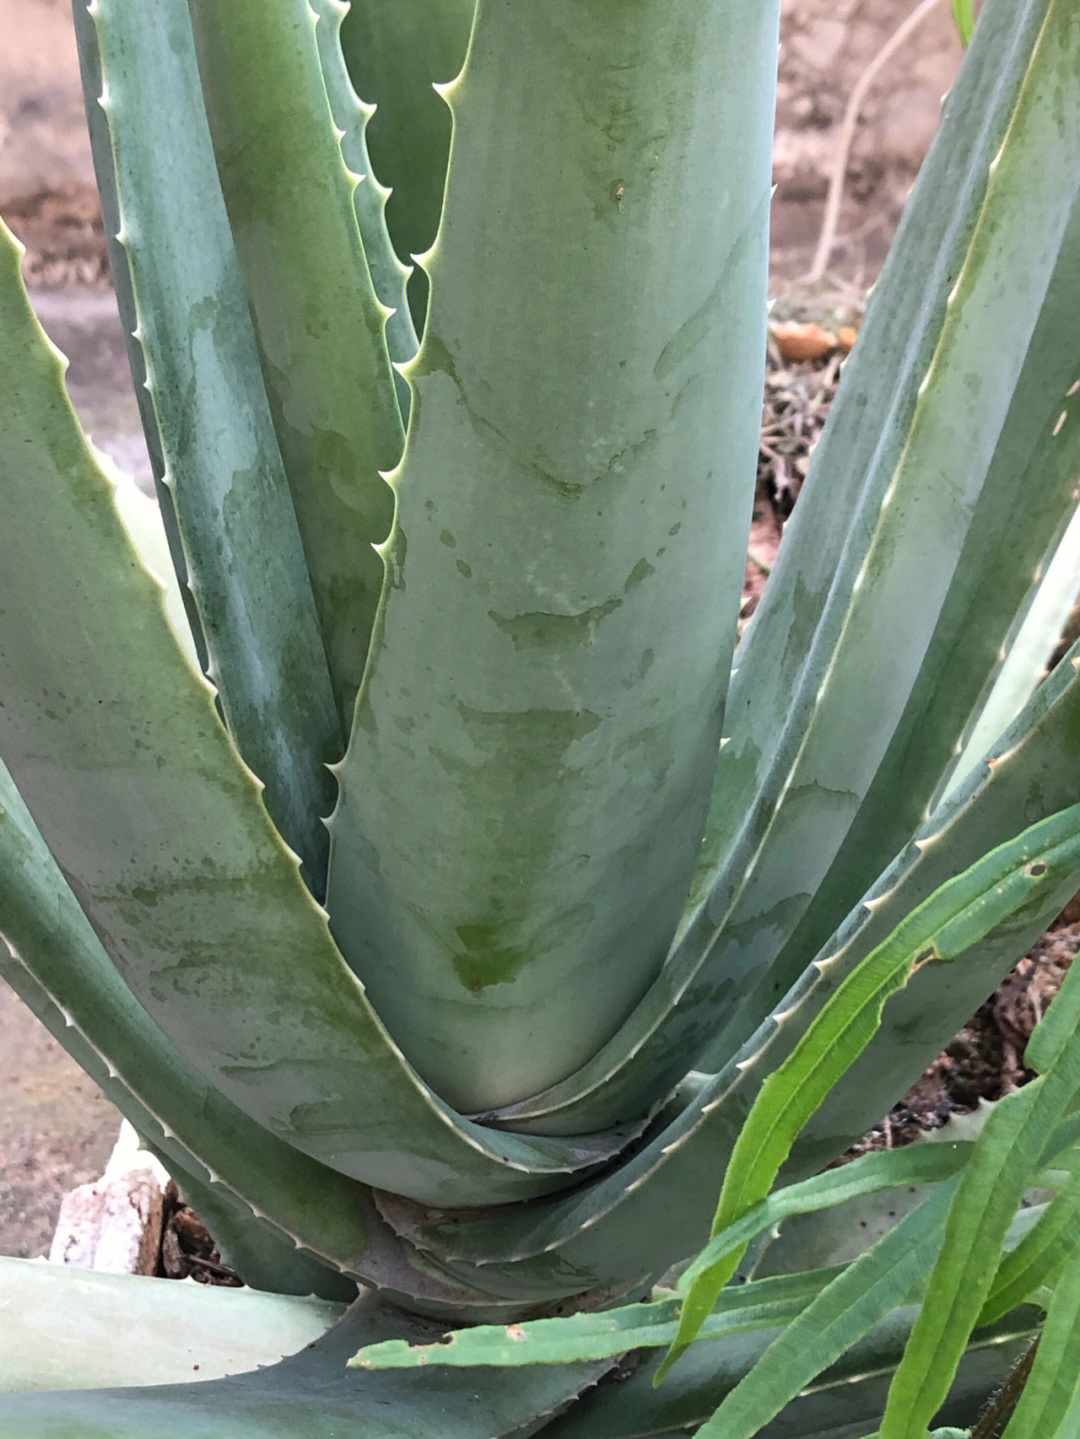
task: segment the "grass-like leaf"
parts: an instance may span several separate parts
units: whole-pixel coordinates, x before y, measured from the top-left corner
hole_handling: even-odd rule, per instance
[[[763,1085],[735,1144],[713,1223],[714,1236],[767,1195],[798,1134],[834,1086],[870,1042],[879,1027],[886,1000],[903,987],[920,966],[953,958],[1019,909],[1036,890],[1069,875],[1080,863],[1080,806],[1075,806],[1035,825],[996,850],[928,898],[843,981],[786,1060]],[[662,1369],[660,1378],[685,1346],[734,1271],[745,1246],[736,1246],[697,1274],[687,1293],[679,1336]]]
[[[1047,1138],[1080,1088],[1080,970],[1072,970],[1033,1036],[1025,1055],[1030,1065],[1043,1071],[1038,1078],[1000,1103],[991,1115],[964,1174],[948,1219],[945,1244],[930,1276],[924,1306],[891,1387],[881,1431],[883,1439],[922,1439],[923,1432],[944,1398],[968,1340],[994,1284],[996,1258],[1025,1187],[1030,1185],[1046,1150]]]

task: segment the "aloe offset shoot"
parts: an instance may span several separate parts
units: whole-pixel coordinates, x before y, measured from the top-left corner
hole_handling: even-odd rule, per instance
[[[1031,1041],[1032,1084],[936,1142],[827,1169],[915,1079],[1080,886],[1080,651],[1044,673],[1073,600],[1080,428],[1080,15],[1070,0],[996,0],[955,10],[971,39],[759,607],[736,647],[763,385],[778,0],[298,0],[240,7],[218,0],[73,0],[91,143],[158,501],[146,501],[87,441],[22,283],[18,241],[0,236],[0,970],[157,1152],[254,1294],[184,1299],[191,1343],[212,1345],[214,1379],[193,1383],[192,1351],[142,1366],[130,1335],[170,1323],[176,1286],[96,1279],[58,1312],[79,1277],[4,1261],[0,1435],[317,1439],[345,1433],[615,1439],[672,1433],[824,1439],[969,1434],[988,1396],[1042,1331],[1007,1438],[1067,1439],[1080,1408],[1076,996],[1070,980]]]

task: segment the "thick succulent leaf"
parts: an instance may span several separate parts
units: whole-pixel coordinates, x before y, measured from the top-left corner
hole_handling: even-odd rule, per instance
[[[305,558],[275,440],[239,269],[220,192],[201,103],[186,2],[172,0],[151,10],[102,0],[90,8],[103,87],[100,103],[111,144],[111,181],[151,399],[165,467],[162,482],[171,494],[215,685],[238,749],[266,786],[266,804],[285,839],[305,863],[309,884],[322,891],[326,846],[321,820],[332,804],[333,786],[324,766],[339,755],[342,739]],[[159,135],[173,129],[169,185],[162,184]]]
[[[214,152],[259,346],[267,396],[301,535],[343,729],[348,732],[383,580],[383,565],[371,547],[388,534],[394,501],[379,472],[391,469],[400,458],[403,435],[384,332],[386,310],[376,297],[360,237],[354,199],[358,177],[346,168],[331,112],[316,36],[316,12],[303,0],[238,7],[219,0],[191,0],[190,11]]]
[[[765,1146],[758,1162],[749,1138],[743,1141],[744,1164],[735,1175],[747,1206],[764,1197],[794,1138],[832,1081],[872,1038],[886,994],[938,967],[953,983],[985,953],[1001,965],[1003,947],[1014,959],[1062,906],[1080,874],[1080,808],[1078,804],[1005,844],[934,894],[856,965],[841,953],[814,963],[804,993],[788,996],[779,1015],[714,1079],[675,1121],[610,1176],[518,1213],[464,1217],[453,1223],[379,1196],[380,1209],[409,1241],[438,1255],[451,1271],[482,1274],[484,1287],[510,1294],[527,1281],[530,1294],[546,1282],[554,1296],[565,1291],[569,1275],[598,1282],[603,1274],[625,1274],[628,1254],[645,1274],[656,1273],[704,1244],[708,1196],[725,1168],[762,1080],[788,1062],[787,1071],[762,1101],[754,1125]],[[816,1171],[870,1125],[881,1111],[859,1112],[862,1096],[856,1087],[847,1104],[862,1123],[843,1139],[829,1127],[798,1148],[787,1170],[792,1178]],[[864,1059],[881,1067],[889,1044],[868,1048]]]
[[[413,268],[402,264],[391,244],[386,221],[386,205],[389,192],[375,177],[367,149],[366,129],[373,110],[357,97],[345,63],[340,40],[341,23],[349,8],[342,0],[316,0],[312,7],[317,16],[316,37],[327,97],[340,142],[343,159],[350,172],[360,177],[354,193],[355,212],[372,285],[378,300],[391,312],[386,316],[385,336],[389,358],[399,365],[416,355],[417,338],[405,290]],[[407,382],[396,372],[395,381],[399,404],[406,419],[411,398]]]
[[[476,0],[352,0],[341,27],[342,48],[355,87],[363,101],[378,108],[370,128],[369,143],[376,172],[391,191],[386,214],[398,255],[405,258],[427,251],[434,242],[443,202],[451,132],[451,114],[433,86],[447,84],[457,76],[463,64]],[[417,271],[409,286],[418,331],[422,326],[427,290],[424,272]]]
[[[321,1337],[342,1315],[346,1306],[315,1299],[142,1277],[83,1271],[58,1264],[0,1257],[0,1394],[204,1382],[275,1363]]]
[[[176,1088],[151,1110],[124,1082],[121,1069],[103,1057],[82,1031],[112,1039],[96,1019],[93,1008],[109,1009],[108,985],[91,985],[73,1011],[59,1006],[19,960],[0,948],[0,973],[129,1120],[177,1181],[180,1191],[206,1220],[230,1262],[252,1287],[343,1301],[355,1297],[357,1280],[376,1288],[390,1300],[452,1322],[493,1322],[523,1313],[521,1304],[502,1303],[461,1281],[448,1279],[394,1235],[380,1218],[367,1191],[273,1138],[200,1082],[160,1036],[152,1048],[142,1047],[137,1066],[140,1088],[160,1098],[161,1080],[174,1082]]]
[[[963,745],[963,750],[942,797],[956,793],[981,759],[986,757],[999,737],[1019,713],[1045,675],[1080,592],[1080,510],[1076,511],[1057,543],[1013,637],[1009,641],[1000,670]],[[1073,388],[1080,394],[1080,380]],[[1076,471],[1080,477],[1080,457]]]
[[[335,933],[393,1035],[440,1093],[469,1110],[519,1099],[577,1067],[619,1024],[661,964],[693,868],[715,757],[742,571],[759,413],[765,306],[766,219],[777,7],[632,6],[613,28],[609,0],[561,0],[540,7],[481,0],[465,70],[448,92],[456,126],[445,213],[428,269],[433,299],[420,355],[407,372],[415,392],[405,459],[393,481],[399,505],[386,557],[393,573],[340,780],[343,793],[333,820],[330,901]],[[717,148],[727,133],[722,194],[716,196]]]
[[[170,487],[164,485],[166,463],[153,400],[146,384],[147,374],[142,347],[136,336],[138,321],[127,255],[119,239],[121,223],[108,121],[100,103],[102,80],[96,28],[90,10],[93,0],[74,0],[72,12],[90,144],[103,218],[110,269],[125,341],[137,405],[172,563],[203,672],[209,668],[209,658],[197,605],[188,583],[187,564]]]
[[[720,979],[730,1005],[745,978],[769,965],[775,981],[786,989],[927,812],[1046,552],[1072,510],[1080,459],[1080,404],[1065,397],[1080,375],[1075,329],[1080,313],[1080,177],[1072,158],[1080,147],[1080,17],[1069,0],[1049,4],[1010,106],[1007,134],[988,167],[986,186],[967,242],[957,254],[932,355],[893,402],[903,419],[893,434],[886,422],[842,559],[773,757],[742,834],[707,906],[713,934],[701,978]],[[803,524],[789,537],[794,558],[774,571],[782,608],[801,605],[799,553],[817,532]],[[731,709],[741,726],[752,710],[759,661],[750,652],[738,662],[749,704]],[[737,1043],[757,1025],[766,1010],[734,1006],[726,1027]],[[734,734],[724,754],[739,752],[745,764],[747,740]],[[869,362],[891,368],[893,356],[877,346]],[[809,518],[821,522],[819,501]]]
[[[1080,68],[1076,18],[1067,2],[989,3],[871,307],[770,584],[737,657],[712,808],[692,905],[658,981],[607,1051],[552,1092],[500,1116],[511,1123],[536,1115],[535,1128],[573,1130],[634,1109],[698,1057],[703,1040],[724,1025],[726,1053],[747,1037],[922,817],[993,669],[1037,567],[1073,503],[1080,424],[1066,393],[1076,379],[1075,327],[1080,283],[1080,187],[1072,157],[1080,141]],[[758,977],[770,973],[764,1007]]]
[[[0,906],[4,931],[15,952],[0,946],[0,973],[141,1134],[214,1227],[215,1236],[236,1248],[239,1271],[257,1287],[342,1297],[340,1270],[430,1304],[460,1302],[463,1295],[429,1279],[391,1238],[363,1187],[310,1159],[254,1123],[215,1090],[167,1040],[120,980],[0,766]]]
[[[7,239],[0,269],[0,386],[5,394],[0,444],[0,493],[9,523],[0,528],[0,568],[6,579],[0,625],[0,752],[71,888],[129,987],[173,1042],[217,1088],[279,1137],[348,1174],[438,1202],[473,1203],[518,1198],[567,1182],[575,1168],[610,1157],[622,1136],[570,1141],[520,1139],[464,1123],[419,1081],[394,1047],[331,940],[324,912],[314,903],[261,802],[259,783],[241,761],[216,716],[212,692],[170,633],[157,581],[140,567],[116,510],[113,486],[97,466],[64,393],[61,361],[40,333],[19,278],[18,249]]]
[[[406,1376],[367,1374],[347,1369],[345,1360],[360,1344],[395,1334],[432,1334],[432,1327],[381,1307],[369,1297],[357,1303],[333,1329],[280,1364],[207,1382],[147,1388],[134,1387],[6,1396],[0,1414],[0,1437],[13,1439],[159,1439],[162,1434],[184,1435],[184,1439],[340,1439],[340,1435],[368,1433],[389,1439],[502,1439],[559,1412],[610,1366],[600,1363],[537,1370],[513,1384],[477,1385],[475,1375],[443,1371]],[[138,1347],[131,1342],[132,1315],[177,1303],[164,1289],[177,1290],[175,1283],[129,1279],[109,1317],[127,1342],[128,1363],[138,1365]],[[240,1293],[192,1287],[191,1306],[213,1299],[224,1313]],[[78,1287],[76,1273],[61,1271],[71,1287]],[[235,1303],[235,1323],[241,1323],[243,1304]]]

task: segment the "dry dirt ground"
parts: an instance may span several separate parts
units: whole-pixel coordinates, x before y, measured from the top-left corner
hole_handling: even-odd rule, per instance
[[[795,319],[805,318],[808,298],[804,281],[816,254],[831,169],[843,153],[845,182],[826,293],[833,332],[859,324],[859,298],[876,275],[962,54],[944,1],[884,65],[873,68],[912,6],[912,0],[785,0],[775,167],[772,286]],[[102,231],[84,128],[67,0],[0,0],[0,210],[28,248],[26,269],[44,323],[69,358],[72,398],[94,436],[122,465],[148,482],[148,469],[127,378],[124,348],[109,289]],[[0,1253],[31,1254],[46,1248],[62,1190],[99,1173],[114,1139],[118,1116],[0,982]],[[1080,941],[1080,913],[1070,911],[867,1142],[890,1144],[1020,1080],[1022,1045]],[[806,454],[828,411],[844,353],[838,344],[807,361],[787,353],[773,337],[758,492],[743,616],[756,604],[805,468]],[[847,149],[840,145],[846,106],[856,89],[864,92]],[[810,302],[819,319],[824,299],[819,285]]]

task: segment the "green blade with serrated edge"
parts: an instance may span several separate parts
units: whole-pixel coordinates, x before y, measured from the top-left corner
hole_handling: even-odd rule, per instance
[[[1009,638],[1006,657],[963,743],[963,751],[943,793],[943,799],[956,792],[978,762],[990,752],[995,742],[1045,677],[1080,592],[1080,510],[1076,510],[1053,550],[1013,635]]]
[[[93,0],[78,0],[71,6],[91,151],[102,213],[112,281],[124,335],[137,406],[170,553],[188,621],[204,673],[210,667],[197,605],[188,582],[187,565],[171,490],[164,482],[166,465],[154,404],[146,384],[146,368],[142,348],[135,334],[138,323],[127,256],[118,239],[121,227],[109,126],[101,105],[102,79],[95,24],[89,11]]]
[[[1064,123],[1080,127],[1074,52],[1037,43],[1044,18],[1067,24],[1064,6],[993,4],[956,89],[859,341],[873,343],[853,356],[803,497],[765,598],[737,655],[713,805],[692,903],[661,975],[607,1051],[551,1092],[501,1113],[500,1120],[543,1130],[582,1128],[633,1108],[698,1057],[702,1037],[724,1026],[728,1052],[753,1030],[918,822],[966,725],[1045,551],[1070,511],[1080,450],[1080,408],[1066,394],[1077,377],[1073,315],[1080,282],[1080,204],[1071,148],[1042,103],[1060,67],[1068,100]],[[1038,256],[1029,247],[1032,209],[1047,222]],[[961,374],[981,386],[978,405],[955,391]],[[978,432],[971,446],[960,432],[969,425]],[[828,875],[822,898],[806,910]]]
[[[18,247],[0,230],[0,387],[0,494],[9,523],[0,527],[0,571],[6,576],[0,623],[0,753],[61,870],[126,982],[167,1035],[222,1092],[283,1140],[352,1176],[449,1205],[525,1197],[569,1182],[577,1168],[610,1159],[624,1135],[570,1141],[520,1139],[463,1122],[416,1077],[388,1036],[332,941],[326,921],[261,803],[259,783],[239,758],[215,712],[212,692],[170,632],[159,583],[140,566],[117,513],[113,487],[98,467],[64,394],[62,362],[39,330],[20,278]]]
[[[968,1160],[974,1144],[969,1142],[910,1145],[901,1149],[871,1153],[805,1181],[778,1190],[743,1213],[739,1218],[723,1226],[678,1280],[678,1291],[687,1292],[698,1278],[731,1251],[792,1215],[808,1213],[901,1186],[916,1186],[942,1182],[956,1173]]]
[[[765,1135],[770,1145],[758,1162],[745,1163],[753,1137],[744,1137],[741,1163],[732,1170],[722,1223],[763,1198],[789,1147],[830,1085],[874,1036],[886,995],[939,969],[971,1012],[961,981],[982,975],[982,994],[989,986],[977,966],[985,958],[1002,974],[1060,908],[1080,877],[1080,804],[1008,841],[932,894],[856,963],[841,952],[824,954],[761,1032],[650,1143],[609,1176],[521,1213],[461,1219],[452,1225],[380,1196],[380,1209],[408,1241],[433,1254],[452,1272],[482,1274],[485,1287],[508,1295],[548,1285],[553,1298],[565,1290],[567,1266],[595,1282],[624,1270],[629,1253],[647,1276],[706,1243],[708,1199],[740,1136]],[[842,1151],[853,1135],[828,1126],[797,1148],[788,1172],[793,1178],[813,1172]],[[864,1056],[869,1067],[886,1068],[895,1090],[897,1062],[925,1067],[926,1057],[900,1050],[890,1031]],[[862,1134],[882,1109],[867,1112],[862,1091],[848,1079],[836,1091],[846,1095]],[[753,1125],[746,1116],[763,1077],[779,1073],[766,1099],[758,1098]],[[943,951],[953,956],[946,966],[919,957]],[[729,1216],[726,1205],[740,1190],[740,1208]]]
[[[0,1436],[7,1439],[159,1439],[162,1434],[184,1435],[184,1439],[313,1439],[339,1439],[342,1434],[371,1434],[396,1439],[495,1439],[524,1433],[556,1415],[612,1367],[606,1362],[540,1369],[518,1376],[514,1385],[477,1386],[475,1376],[445,1370],[406,1375],[364,1373],[346,1368],[346,1359],[359,1345],[396,1334],[434,1336],[437,1326],[414,1320],[367,1295],[315,1341],[304,1344],[327,1310],[278,1297],[128,1276],[92,1276],[89,1283],[74,1270],[36,1276],[37,1265],[10,1260],[26,1289],[48,1289],[49,1299],[40,1330],[22,1335],[23,1344],[54,1345],[59,1368],[68,1346],[79,1361],[78,1372],[84,1383],[93,1384],[93,1354],[86,1355],[86,1337],[76,1325],[58,1341],[57,1311],[77,1321],[80,1283],[86,1284],[93,1334],[123,1336],[129,1365],[136,1374],[140,1354],[130,1337],[144,1327],[157,1329],[181,1305],[194,1335],[173,1327],[169,1336],[178,1359],[187,1345],[199,1346],[200,1313],[214,1317],[217,1329],[227,1329],[231,1313],[237,1340],[243,1337],[244,1316],[261,1308],[279,1321],[291,1319],[298,1336],[296,1351],[280,1363],[202,1382],[5,1395],[0,1411]],[[187,1297],[170,1294],[180,1287],[190,1288]],[[211,1337],[209,1318],[202,1339]]]
[[[5,772],[0,765],[0,912],[9,949],[0,943],[0,973],[177,1176],[195,1180],[202,1196],[211,1195],[215,1217],[227,1217],[226,1237],[244,1228],[244,1245],[274,1250],[273,1288],[286,1289],[294,1283],[338,1297],[340,1286],[326,1271],[339,1271],[450,1312],[484,1298],[468,1286],[434,1282],[388,1233],[364,1188],[301,1153],[252,1121],[211,1086],[173,1046],[127,990],[59,872]],[[288,1249],[293,1258],[283,1266],[280,1255]]]
[[[367,137],[376,173],[391,190],[386,216],[398,255],[404,260],[427,251],[434,242],[443,202],[451,132],[450,111],[433,87],[447,84],[457,76],[463,64],[476,0],[353,0],[341,25],[342,48],[354,86],[364,103],[377,107]],[[427,294],[426,275],[418,269],[408,285],[417,329],[421,330]]]
[[[359,234],[354,197],[358,177],[346,169],[327,96],[316,38],[316,14],[305,0],[239,7],[220,0],[191,0],[191,18],[214,152],[254,324],[274,426],[297,517],[343,730],[348,731],[383,581],[383,565],[371,547],[387,537],[394,503],[381,474],[401,458],[402,428],[384,334],[386,309],[376,297]]]
[[[631,6],[614,28],[609,0],[558,0],[540,7],[481,0],[465,70],[448,92],[456,126],[442,228],[428,259],[432,304],[420,353],[407,372],[415,393],[405,458],[393,481],[399,504],[387,555],[391,578],[332,817],[330,904],[335,934],[391,1032],[433,1085],[460,1108],[485,1109],[525,1096],[573,1069],[607,1039],[657,972],[692,872],[711,779],[744,562],[763,357],[769,146],[777,17],[774,3],[724,12],[689,1]],[[487,209],[499,195],[497,236]],[[727,154],[717,190],[717,145]]]
[[[310,1298],[116,1273],[95,1272],[0,1256],[1,1311],[5,1320],[0,1329],[0,1414],[13,1393],[178,1383],[220,1378],[227,1374],[272,1364],[319,1338],[341,1318],[346,1306]]]
[[[380,302],[391,312],[386,316],[385,337],[390,361],[400,365],[415,356],[417,337],[405,291],[413,268],[403,264],[392,247],[386,223],[386,205],[389,192],[374,175],[366,143],[366,130],[373,110],[359,99],[352,85],[341,48],[340,29],[348,8],[341,0],[316,0],[312,7],[317,14],[316,37],[327,97],[339,137],[342,155],[349,170],[360,178],[354,193],[354,207],[373,288]],[[395,372],[395,386],[403,416],[406,420],[411,397],[406,380]]]
[[[1029,1042],[1024,1058],[1040,1077],[995,1106],[960,1182],[947,1222],[945,1243],[928,1280],[923,1307],[891,1389],[881,1428],[882,1439],[920,1439],[943,1399],[969,1336],[991,1291],[1004,1237],[1025,1189],[1031,1184],[1045,1151],[1047,1136],[1080,1090],[1080,970],[1069,974]]]
[[[324,767],[339,754],[342,738],[305,558],[274,436],[245,296],[206,132],[185,0],[168,0],[151,10],[98,0],[88,12],[94,27],[120,234],[165,471],[209,657],[209,669],[239,751],[266,786],[266,804],[286,841],[302,858],[310,887],[322,893],[327,847],[321,822],[333,802],[333,786]],[[169,185],[161,183],[160,133],[172,128]]]

